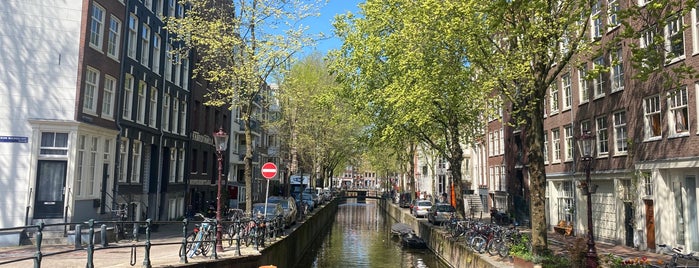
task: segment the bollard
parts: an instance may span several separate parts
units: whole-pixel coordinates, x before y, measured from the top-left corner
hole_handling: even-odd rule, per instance
[[[150,254],[151,243],[150,238],[151,225],[152,221],[151,219],[147,219],[146,222],[146,228],[145,233],[146,237],[145,248],[144,258],[143,265],[142,267],[146,268],[150,268],[151,267]]]
[[[41,266],[41,262],[43,255],[41,251],[41,245],[42,243],[44,223],[40,222],[38,227],[38,231],[36,235],[36,244],[37,250],[35,256],[34,262],[34,266],[35,268],[39,268]]]
[[[89,231],[88,232],[88,238],[87,255],[87,259],[86,268],[94,268],[94,264],[93,260],[94,256],[93,257],[94,251],[94,219],[90,219],[88,222]]]
[[[102,224],[100,227],[100,232],[101,246],[104,248],[108,247],[107,228],[106,224]]]
[[[183,221],[183,236],[182,245],[180,249],[180,263],[187,263],[187,243],[187,233],[188,219],[185,218]]]
[[[82,244],[82,243],[81,224],[79,222],[75,227],[75,249],[83,249]]]

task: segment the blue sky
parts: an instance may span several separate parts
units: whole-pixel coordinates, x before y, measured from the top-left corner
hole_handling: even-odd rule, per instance
[[[310,26],[309,33],[313,33],[313,34],[321,32],[328,36],[333,36],[333,29],[332,25],[334,18],[337,14],[343,14],[349,11],[355,14],[359,13],[358,5],[366,0],[329,0],[327,4],[320,9],[320,16],[316,17],[305,18],[302,24]],[[320,41],[314,46],[305,48],[302,54],[308,54],[315,50],[319,51],[321,54],[325,55],[329,50],[339,48],[342,42],[338,39],[333,37],[329,39]]]

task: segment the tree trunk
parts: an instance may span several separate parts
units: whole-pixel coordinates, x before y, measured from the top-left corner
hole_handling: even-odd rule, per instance
[[[529,165],[530,195],[531,202],[530,207],[531,211],[532,241],[532,253],[537,256],[541,255],[548,249],[547,232],[547,223],[545,210],[546,198],[546,178],[542,145],[543,141],[543,110],[543,98],[541,98],[536,103],[531,105],[535,108],[528,112],[527,120],[526,139]],[[546,92],[545,88],[542,92]]]

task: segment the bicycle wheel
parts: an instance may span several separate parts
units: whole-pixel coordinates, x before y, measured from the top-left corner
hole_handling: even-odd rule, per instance
[[[225,240],[227,241],[228,245],[228,247],[231,247],[233,245],[233,241],[236,239],[237,239],[238,234],[236,226],[236,223],[232,223],[226,228],[224,228],[225,236]]]
[[[510,248],[508,243],[506,242],[504,242],[500,244],[498,248],[498,255],[499,255],[504,258],[508,257],[509,256],[509,252]]]
[[[211,232],[207,232],[202,238],[200,248],[201,253],[203,256],[207,256],[215,242]]]
[[[480,254],[485,252],[485,247],[487,243],[486,239],[482,236],[478,235],[479,236],[474,236],[471,241],[470,246],[472,250]]]
[[[179,255],[180,258],[181,256],[182,258],[183,254],[188,254],[192,251],[196,235],[197,234],[193,232],[189,234],[188,234],[186,238],[186,248],[184,245],[180,246]]]
[[[498,255],[498,250],[503,242],[503,240],[499,238],[494,238],[489,241],[488,242],[486,246],[486,251],[487,251],[489,255],[493,256]]]

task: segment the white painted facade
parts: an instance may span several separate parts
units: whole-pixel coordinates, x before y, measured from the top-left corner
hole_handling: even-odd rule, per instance
[[[40,143],[41,131],[69,132],[69,142],[76,139],[77,124],[75,120],[77,74],[80,36],[82,1],[56,1],[49,4],[44,1],[9,0],[3,2],[0,13],[3,18],[0,22],[0,64],[4,70],[0,73],[0,136],[26,137],[28,142],[0,142],[0,200],[0,210],[4,212],[0,220],[0,227],[25,225],[25,214],[33,196],[33,179],[36,173],[36,162]],[[75,157],[70,153],[63,158]]]

